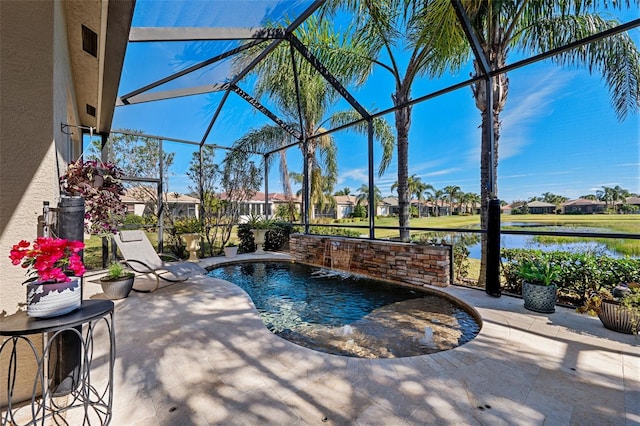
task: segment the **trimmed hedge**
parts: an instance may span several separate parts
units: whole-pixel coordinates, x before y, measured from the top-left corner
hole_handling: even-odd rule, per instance
[[[640,259],[634,258],[617,258],[589,253],[577,253],[558,251],[544,252],[540,250],[522,249],[501,249],[501,256],[502,274],[504,278],[504,290],[512,293],[521,294],[522,282],[517,273],[521,263],[525,259],[530,260],[543,259],[560,266],[560,271],[557,281],[559,295],[571,300],[575,300],[581,305],[585,303],[592,292],[604,289],[611,290],[621,283],[640,282]]]
[[[288,249],[289,237],[290,234],[296,231],[294,226],[290,223],[286,222],[274,222],[271,228],[267,230],[265,237],[264,251],[279,251]],[[237,230],[237,235],[240,242],[238,251],[241,253],[250,253],[255,251],[257,247],[255,243],[253,235],[251,231],[251,225],[247,224],[239,224]]]

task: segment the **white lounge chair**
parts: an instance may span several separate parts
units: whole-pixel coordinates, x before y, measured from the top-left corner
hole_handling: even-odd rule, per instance
[[[194,263],[182,261],[175,256],[163,253],[158,254],[150,242],[145,233],[141,230],[126,230],[114,235],[114,240],[123,257],[125,262],[130,268],[139,273],[152,274],[156,277],[156,286],[151,291],[155,291],[159,286],[159,280],[162,279],[171,282],[182,282],[195,275],[203,275],[207,273],[205,269]],[[160,257],[166,257],[178,262],[170,263],[164,262]]]

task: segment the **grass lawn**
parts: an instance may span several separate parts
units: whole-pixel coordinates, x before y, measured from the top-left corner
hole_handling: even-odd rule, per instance
[[[640,235],[640,215],[621,215],[617,214],[605,215],[501,215],[501,223],[521,222],[539,223],[549,225],[562,225],[568,228],[577,227],[597,228],[604,232],[632,234]],[[409,225],[414,228],[480,228],[480,218],[478,214],[470,216],[452,216],[412,218]],[[594,239],[600,243],[605,244],[608,248],[624,255],[640,255],[640,240],[618,239]],[[543,243],[577,242],[578,238],[572,237],[535,237],[536,241]],[[397,238],[399,234],[398,230],[384,229],[375,229],[376,238]],[[380,218],[375,221],[376,226],[398,227],[398,218]],[[363,234],[367,233],[366,229],[354,228]],[[503,229],[522,229],[516,227],[504,226]],[[588,241],[593,239],[583,238],[582,240]],[[367,221],[358,223],[366,225]]]

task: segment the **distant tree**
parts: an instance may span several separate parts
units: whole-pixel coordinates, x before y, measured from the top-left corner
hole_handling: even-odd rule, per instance
[[[453,212],[454,207],[454,203],[459,195],[460,195],[460,187],[455,185],[449,185],[451,186],[447,186],[443,189],[449,201],[449,214],[450,216]]]
[[[481,197],[479,193],[475,193],[471,192],[467,193],[468,197],[468,201],[471,205],[471,214],[474,214],[481,204]],[[506,202],[503,204],[506,205]],[[502,202],[501,205],[503,205]]]
[[[440,213],[441,201],[443,204],[445,195],[445,191],[441,189],[440,190],[434,189],[430,189],[432,190],[428,190],[428,196],[427,196],[430,201],[434,203],[435,210],[434,212],[435,216],[440,216]]]
[[[200,219],[204,226],[203,232],[212,256],[221,252],[225,244],[229,241],[233,227],[238,223],[241,205],[253,196],[259,188],[262,182],[262,173],[249,159],[247,154],[241,151],[230,152],[221,163],[214,162],[215,150],[210,146],[204,146],[202,168],[200,166],[200,156],[198,152],[193,153],[187,174],[193,184],[192,188],[198,187],[202,176],[203,197],[201,201],[203,214]]]
[[[596,195],[592,194],[586,194],[588,195],[583,195],[578,198],[585,199],[595,201],[599,200],[598,199],[598,197]]]
[[[429,190],[434,188],[429,184],[424,183],[418,175],[414,174],[409,176],[407,181],[408,189],[410,197],[416,196],[418,204],[416,217],[420,218],[421,214],[421,204],[424,199],[425,191]],[[391,192],[395,191],[398,187],[398,180],[391,187]]]
[[[334,195],[339,196],[347,196],[351,194],[351,191],[349,187],[346,187],[338,191],[336,191]]]
[[[161,191],[163,195],[163,205],[167,206],[164,200],[168,198],[169,190],[169,181],[172,174],[170,170],[174,163],[175,153],[164,151],[160,154],[160,139],[141,136],[144,131],[124,129],[125,133],[121,133],[117,130],[112,131],[102,151],[100,140],[94,140],[86,155],[88,159],[102,159],[104,154],[106,161],[112,162],[122,169],[124,177],[132,177],[156,179],[160,179],[160,160],[162,157],[163,183]],[[145,202],[147,212],[156,218],[158,217],[158,187],[151,183],[135,183],[124,181],[125,188],[136,187],[136,196]],[[165,221],[172,222],[171,212],[169,208],[163,209],[166,214],[164,215]]]
[[[358,194],[356,198],[357,205],[361,205],[365,203],[369,203],[369,189],[368,185],[364,184],[358,189]],[[377,205],[382,202],[383,198],[381,192],[377,186],[374,186],[374,193],[373,208],[374,216],[377,209]]]

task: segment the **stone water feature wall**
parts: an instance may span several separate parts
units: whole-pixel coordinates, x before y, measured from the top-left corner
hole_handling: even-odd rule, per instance
[[[292,234],[289,241],[291,254],[296,261],[349,272],[392,281],[421,286],[428,285],[444,287],[450,284],[452,275],[451,246],[437,246],[377,240],[363,240],[312,235]]]

